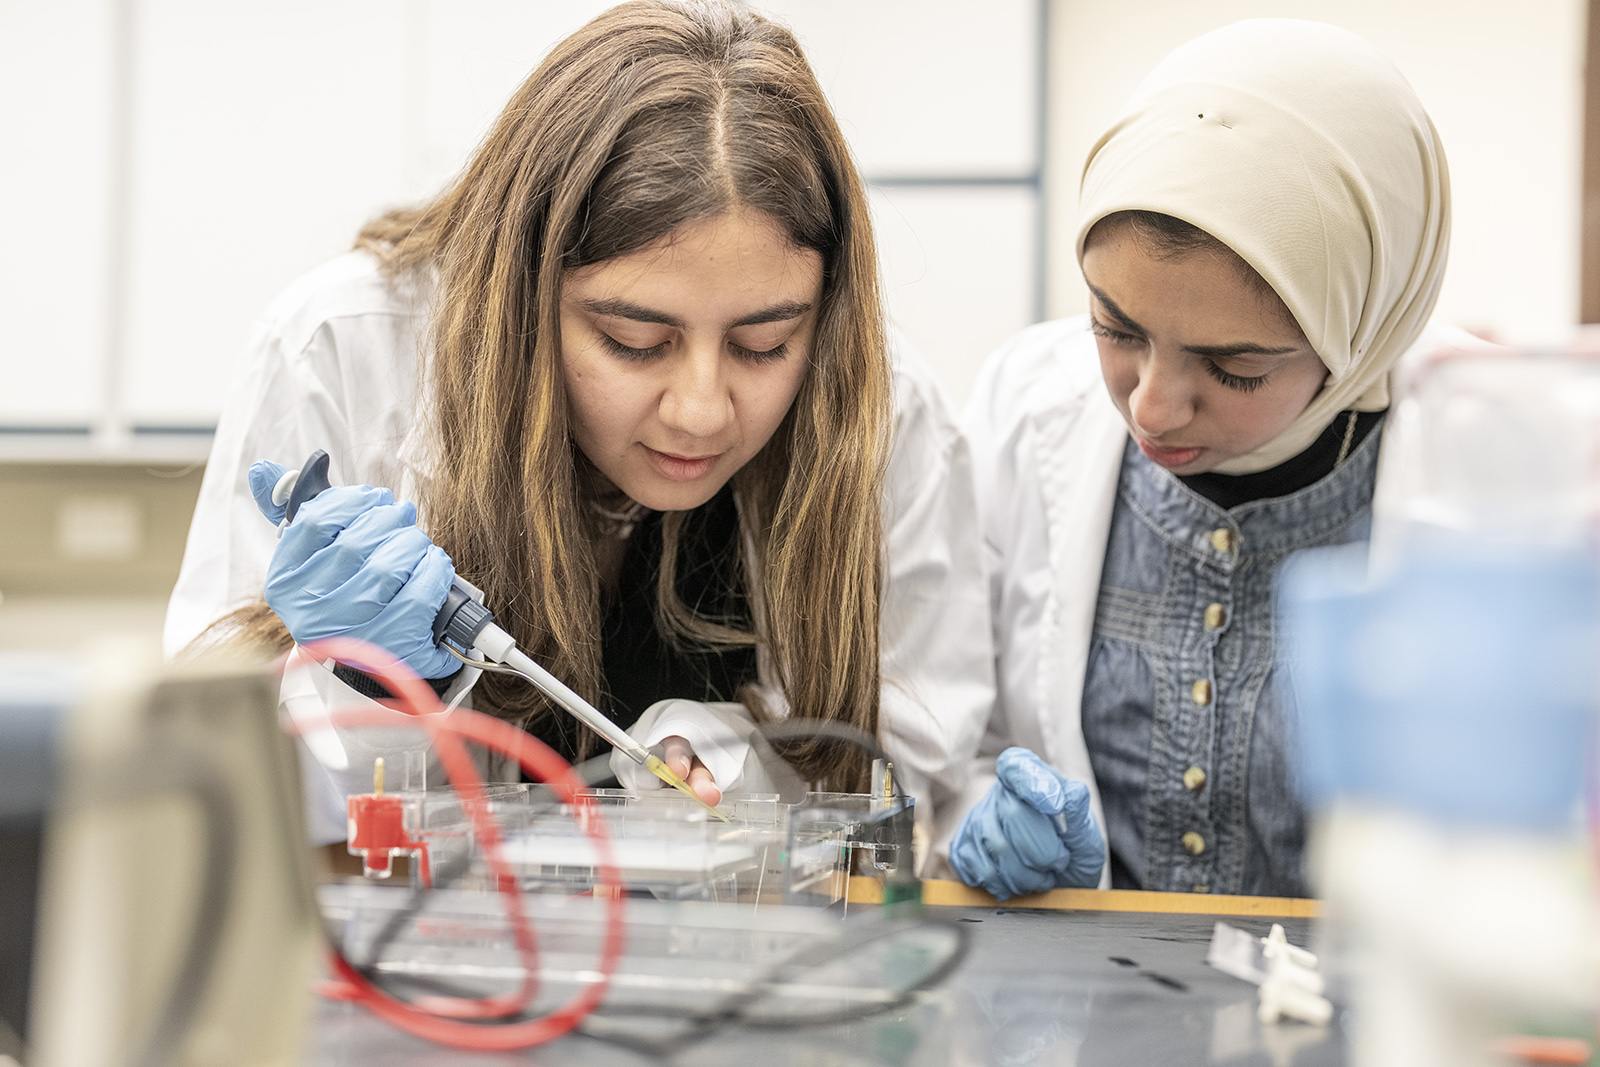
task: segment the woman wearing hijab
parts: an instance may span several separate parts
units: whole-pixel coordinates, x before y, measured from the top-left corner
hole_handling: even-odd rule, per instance
[[[1448,173],[1441,143],[1418,98],[1397,69],[1360,37],[1323,23],[1255,19],[1212,32],[1178,49],[1159,65],[1091,152],[1084,170],[1078,255],[1090,293],[1090,314],[1027,329],[990,358],[964,420],[974,446],[992,574],[999,696],[980,766],[948,855],[958,875],[1002,897],[1067,885],[1303,896],[1304,813],[1296,796],[1288,733],[1292,709],[1277,680],[1272,594],[1280,567],[1290,552],[1368,539],[1383,422],[1396,363],[1471,340],[1428,323],[1444,273],[1450,226]]]

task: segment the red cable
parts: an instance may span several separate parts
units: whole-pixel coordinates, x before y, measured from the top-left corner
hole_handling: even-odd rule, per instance
[[[380,679],[396,698],[396,709],[417,717],[435,749],[452,787],[457,791],[482,846],[489,871],[504,901],[526,977],[516,993],[479,999],[432,997],[410,1004],[381,991],[351,965],[336,946],[329,946],[333,970],[347,988],[340,992],[400,1029],[439,1043],[472,1050],[514,1050],[539,1044],[568,1032],[600,1003],[620,958],[624,935],[621,883],[598,807],[579,795],[586,788],[568,763],[544,744],[509,723],[460,707],[446,714],[436,694],[415,673],[380,648],[353,639],[333,638],[302,646],[314,660],[335,659]],[[597,849],[597,883],[619,890],[607,895],[606,924],[596,968],[600,979],[587,985],[560,1007],[541,1017],[517,1023],[485,1025],[460,1020],[498,1020],[522,1012],[538,993],[537,944],[523,910],[519,882],[500,853],[500,834],[485,802],[484,785],[461,741],[470,741],[515,760],[526,773],[550,786],[564,803],[595,808],[580,821]],[[393,717],[368,709],[348,709],[329,713],[329,722],[341,725],[391,725]]]

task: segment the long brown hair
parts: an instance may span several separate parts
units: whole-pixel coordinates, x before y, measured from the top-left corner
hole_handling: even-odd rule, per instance
[[[793,35],[733,2],[633,1],[608,10],[556,46],[514,95],[461,175],[432,203],[383,215],[362,229],[356,245],[376,255],[391,278],[426,271],[436,278],[427,390],[439,461],[419,500],[425,526],[525,650],[588,699],[601,699],[600,594],[586,463],[571,440],[560,359],[559,310],[563,272],[639,249],[685,223],[742,208],[766,212],[798,246],[822,255],[825,279],[810,367],[793,407],[772,440],[734,479],[746,544],[744,574],[756,614],[754,635],[697,617],[679,600],[672,580],[683,513],[667,515],[657,614],[669,638],[706,644],[757,643],[768,678],[780,685],[793,718],[843,721],[876,734],[879,702],[879,611],[883,570],[880,510],[890,433],[891,391],[875,251],[864,190],[836,121]],[[553,712],[529,685],[491,675],[479,682],[480,704],[515,722]],[[814,745],[788,751],[802,773],[837,787],[858,784],[860,764]]]

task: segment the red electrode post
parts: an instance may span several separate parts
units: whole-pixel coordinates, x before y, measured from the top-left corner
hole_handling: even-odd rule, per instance
[[[389,878],[392,872],[392,857],[398,854],[417,854],[420,866],[419,873],[424,885],[430,882],[425,843],[411,839],[403,825],[402,796],[384,793],[384,760],[380,757],[374,763],[374,791],[370,794],[349,796],[347,802],[348,830],[348,852],[363,857],[363,872],[366,877],[377,879]]]

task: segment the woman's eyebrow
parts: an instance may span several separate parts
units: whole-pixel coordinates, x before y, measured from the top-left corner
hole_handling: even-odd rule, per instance
[[[1239,342],[1219,345],[1184,345],[1182,351],[1205,358],[1220,359],[1244,355],[1266,355],[1271,356],[1295,354],[1301,350],[1297,347],[1270,347],[1251,342]],[[1118,321],[1125,328],[1143,333],[1143,329],[1098,287],[1091,285],[1088,287],[1108,314]]]
[[[623,318],[640,322],[665,325],[681,329],[683,325],[682,320],[663,312],[657,311],[620,299],[600,299],[584,299],[579,302],[584,309],[596,315]]]
[[[680,329],[684,326],[683,321],[674,316],[623,300],[594,298],[580,300],[580,305],[594,315],[623,318],[640,322],[665,325]],[[777,304],[742,317],[730,324],[730,328],[785,321],[796,318],[811,310],[812,305],[807,302],[790,301]]]
[[[1108,313],[1121,325],[1125,328],[1143,333],[1143,329],[1100,289],[1090,283],[1089,289]]]
[[[811,310],[812,305],[807,302],[791,301],[777,304],[734,321],[730,326],[737,327],[785,321],[799,317]]]
[[[1267,355],[1271,356],[1295,354],[1301,350],[1297,347],[1269,347],[1250,342],[1240,342],[1231,344],[1213,345],[1184,345],[1183,351],[1206,358],[1219,359],[1243,355]]]

